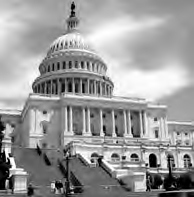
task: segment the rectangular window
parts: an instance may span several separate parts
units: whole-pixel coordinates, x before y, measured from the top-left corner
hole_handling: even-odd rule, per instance
[[[60,70],[60,63],[58,61],[57,66],[57,70]]]
[[[159,132],[157,128],[155,131],[155,138],[159,138]]]
[[[158,121],[157,117],[154,117],[154,122]]]
[[[81,68],[84,69],[84,62],[82,60],[81,64]]]

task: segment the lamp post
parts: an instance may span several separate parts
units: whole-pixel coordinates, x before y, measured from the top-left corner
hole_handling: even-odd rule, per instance
[[[68,150],[65,155],[66,161],[66,182],[65,182],[66,196],[68,197],[70,190],[69,174],[69,157],[70,155]]]
[[[168,153],[167,159],[169,171],[169,179],[172,180],[172,170],[171,161],[171,157]]]

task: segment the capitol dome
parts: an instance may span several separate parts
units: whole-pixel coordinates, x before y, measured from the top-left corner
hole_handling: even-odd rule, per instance
[[[79,21],[75,14],[75,5],[76,4],[72,3],[71,10],[71,14],[67,20],[67,28],[66,33],[56,39],[50,46],[45,57],[39,66],[40,76],[36,78],[32,86],[33,92],[38,94],[51,95],[64,95],[70,93],[82,95],[99,96],[111,97],[113,91],[114,85],[110,78],[106,74],[107,68],[106,64],[95,52],[90,46],[89,44],[79,32],[77,28]]]
[[[61,36],[54,41],[49,48],[47,55],[48,56],[49,56],[54,53],[59,51],[68,50],[72,50],[76,49],[77,50],[94,51],[89,45],[82,35],[77,31],[73,31]]]

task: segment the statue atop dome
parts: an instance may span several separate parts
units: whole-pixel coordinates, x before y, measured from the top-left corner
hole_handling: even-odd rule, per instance
[[[71,13],[68,19],[67,20],[67,27],[68,31],[76,30],[79,22],[79,19],[76,17],[75,12],[76,4],[75,6],[74,0],[71,4]]]
[[[71,7],[71,13],[70,17],[75,17],[75,9],[76,7],[74,2],[72,2]]]

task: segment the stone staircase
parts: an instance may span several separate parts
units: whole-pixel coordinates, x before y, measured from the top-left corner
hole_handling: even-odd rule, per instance
[[[47,166],[45,162],[42,155],[38,155],[38,154],[36,149],[22,148],[16,148],[13,153],[17,167],[25,169],[25,170],[29,175],[28,179],[29,181],[27,182],[31,182],[34,187],[35,185],[35,191],[37,194],[37,196],[50,196],[50,183],[55,180],[62,180],[63,176],[57,167],[58,166]]]
[[[122,196],[127,196],[128,192],[123,189],[120,185],[118,181],[110,176],[105,170],[100,167],[92,167],[92,168],[84,164],[80,159],[76,157],[73,157],[69,159],[69,167],[70,171],[74,174],[79,181],[83,187],[83,193],[78,195],[79,196],[93,196],[97,194],[97,196],[114,196],[114,194],[117,196],[121,196],[121,194],[123,194]],[[65,167],[65,162],[64,165]]]

